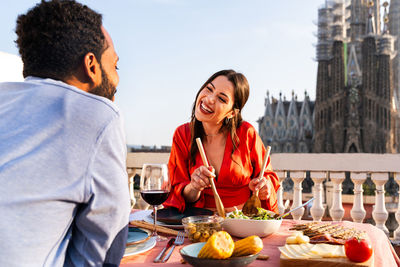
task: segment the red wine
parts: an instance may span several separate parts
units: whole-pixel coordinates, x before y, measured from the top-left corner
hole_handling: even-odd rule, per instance
[[[140,192],[142,197],[148,204],[153,205],[159,205],[163,203],[168,198],[169,192],[164,190],[146,190]]]

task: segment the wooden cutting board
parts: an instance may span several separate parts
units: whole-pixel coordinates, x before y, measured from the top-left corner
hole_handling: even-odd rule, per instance
[[[373,267],[374,265],[374,255],[372,255],[370,259],[368,261],[361,263],[356,263],[351,261],[346,258],[329,258],[309,259],[288,259],[280,258],[280,266],[283,267]]]

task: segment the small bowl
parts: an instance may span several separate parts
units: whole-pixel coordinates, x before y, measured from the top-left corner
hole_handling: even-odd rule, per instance
[[[264,220],[242,219],[236,219],[226,217],[223,223],[223,227],[225,231],[234,236],[242,238],[247,237],[252,235],[256,235],[260,237],[264,237],[274,233],[278,231],[282,222],[282,219],[277,220],[273,219],[269,220]]]
[[[211,235],[216,232],[222,230],[222,224],[223,218],[218,216],[189,216],[191,217],[186,217],[182,219],[182,223],[189,240],[194,243],[197,242],[206,242]]]
[[[248,265],[256,259],[259,253],[246,256],[237,257],[233,257],[226,259],[210,259],[198,258],[197,256],[202,247],[204,246],[205,242],[202,242],[188,245],[179,250],[182,257],[185,261],[193,266],[198,267],[205,267],[203,266],[212,267],[240,267]]]

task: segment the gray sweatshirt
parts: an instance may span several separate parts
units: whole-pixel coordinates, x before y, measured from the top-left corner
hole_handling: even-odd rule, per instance
[[[130,205],[126,169],[126,146],[120,112],[116,106],[108,99],[90,94],[59,81],[29,77],[24,82],[12,83],[0,83],[0,266],[87,266],[118,265],[123,253],[125,246]]]

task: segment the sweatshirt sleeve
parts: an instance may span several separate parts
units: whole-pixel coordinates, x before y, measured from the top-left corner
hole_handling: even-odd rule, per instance
[[[118,266],[125,250],[130,209],[130,199],[128,189],[128,179],[126,171],[126,147],[122,124],[120,117],[116,116],[104,129],[100,134],[96,143],[92,160],[88,168],[86,179],[86,201],[78,207],[74,221],[72,225],[72,237],[68,248],[65,262],[65,266]]]

